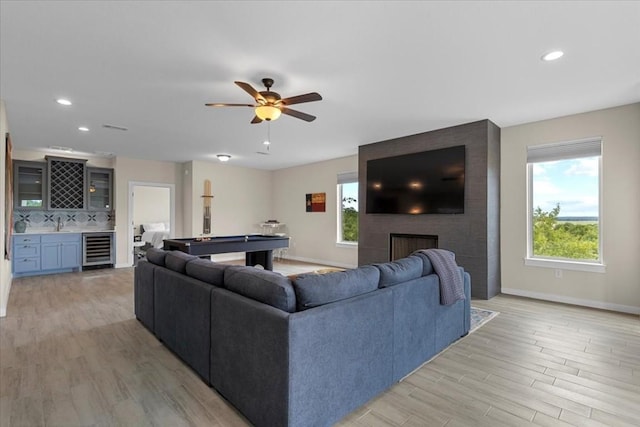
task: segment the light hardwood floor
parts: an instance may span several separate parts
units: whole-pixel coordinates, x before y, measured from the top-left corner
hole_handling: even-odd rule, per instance
[[[12,285],[7,317],[0,319],[0,426],[98,426],[115,425],[138,426],[247,426],[247,421],[149,333],[133,315],[133,268],[15,279]],[[640,426],[640,318],[635,316],[499,295],[489,301],[473,301],[474,306],[500,311],[500,315],[470,335],[462,339],[400,383],[346,417],[339,426],[517,426],[521,425]],[[321,267],[289,262],[275,264],[275,270],[291,275]]]

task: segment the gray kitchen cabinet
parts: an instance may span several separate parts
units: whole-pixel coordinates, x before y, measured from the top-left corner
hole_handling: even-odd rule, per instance
[[[87,209],[94,211],[109,211],[113,209],[113,189],[113,169],[89,167],[87,167],[87,190],[86,194],[87,204]]]
[[[46,205],[46,194],[47,190],[46,181],[46,163],[42,162],[13,160],[14,198],[14,209],[27,209],[32,210],[45,209]]]

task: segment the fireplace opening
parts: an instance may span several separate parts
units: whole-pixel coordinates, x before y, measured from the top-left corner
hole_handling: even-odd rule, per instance
[[[422,249],[438,248],[438,235],[432,235],[410,234],[390,233],[390,246],[389,257],[391,261],[409,256],[412,253],[417,250]]]

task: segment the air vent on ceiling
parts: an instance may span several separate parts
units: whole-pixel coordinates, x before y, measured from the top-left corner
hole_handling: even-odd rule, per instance
[[[69,147],[59,146],[49,146],[50,149],[55,150],[67,152],[73,152],[73,149]]]
[[[255,153],[263,155],[268,155],[271,153],[260,151],[259,151]]]
[[[97,156],[106,157],[111,157],[115,155],[115,154],[111,152],[99,151],[95,151],[95,153]]]
[[[122,131],[126,131],[129,129],[125,127],[108,124],[103,124],[103,127],[107,129],[118,130]]]

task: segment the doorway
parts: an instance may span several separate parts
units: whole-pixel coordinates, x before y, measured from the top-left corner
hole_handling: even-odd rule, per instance
[[[170,238],[175,237],[175,184],[139,182],[129,181],[128,235],[128,265],[134,265],[134,241],[138,236],[142,237],[141,224],[152,224],[156,233],[146,233],[146,238],[154,241],[149,243],[156,246],[161,245],[162,238]],[[160,231],[161,225],[165,227]],[[165,233],[166,237],[161,234]]]

